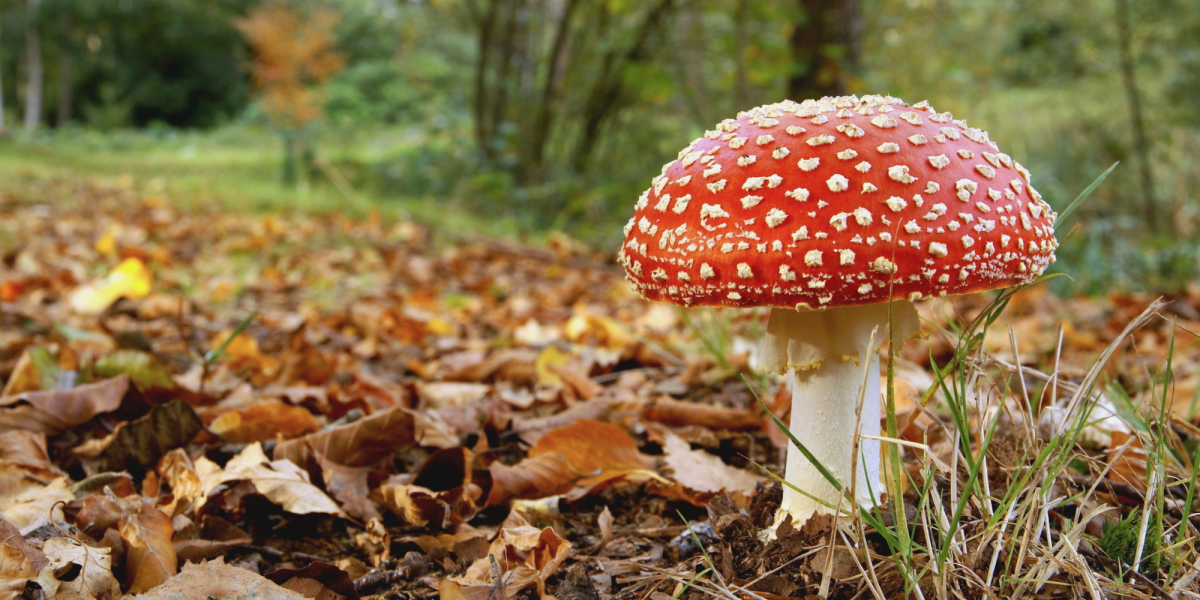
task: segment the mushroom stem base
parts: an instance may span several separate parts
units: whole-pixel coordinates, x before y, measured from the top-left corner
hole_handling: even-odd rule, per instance
[[[866,366],[854,361],[827,360],[815,369],[793,372],[793,398],[789,430],[844,486],[851,486],[852,458],[852,441],[857,428],[860,436],[880,436],[880,370],[878,353],[869,352]],[[877,440],[860,438],[857,455],[858,467],[854,474],[855,497],[859,505],[869,506],[878,501],[883,490],[879,472],[880,445]],[[797,448],[787,450],[786,481],[816,497],[837,507],[839,493]],[[776,527],[788,514],[797,528],[815,514],[831,514],[836,512],[784,485],[782,503],[776,517]],[[861,428],[856,410],[860,389],[863,393]],[[854,512],[854,508],[843,500],[841,510]]]

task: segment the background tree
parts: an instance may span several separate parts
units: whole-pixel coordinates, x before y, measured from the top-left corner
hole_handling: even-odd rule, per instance
[[[258,100],[264,111],[283,134],[285,156],[283,166],[283,179],[288,185],[296,183],[296,157],[312,153],[310,141],[303,133],[304,128],[323,116],[323,92],[321,85],[345,67],[344,57],[333,48],[336,40],[333,34],[341,15],[331,10],[319,8],[306,17],[283,5],[271,4],[256,8],[244,19],[237,21],[237,27],[246,37],[254,51],[252,78],[258,91]]]

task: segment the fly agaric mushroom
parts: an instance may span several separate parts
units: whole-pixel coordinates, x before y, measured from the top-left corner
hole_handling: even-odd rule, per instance
[[[854,485],[856,502],[866,506],[878,501],[883,487],[879,478],[880,388],[878,352],[891,315],[893,337],[901,341],[920,331],[914,300],[983,291],[1032,281],[1054,260],[1056,214],[1031,186],[1029,172],[988,139],[988,134],[922,102],[911,106],[891,96],[847,96],[761,106],[724,121],[682,150],[639,198],[618,259],[642,297],[687,306],[772,307],[758,367],[771,372],[794,372],[790,430],[844,486]],[[785,479],[817,500],[785,488],[777,523],[789,515],[797,528],[816,512],[833,512],[821,502],[837,507],[840,494],[795,447],[788,452]],[[856,430],[859,434],[857,469],[854,464]],[[856,414],[861,392],[861,419]]]

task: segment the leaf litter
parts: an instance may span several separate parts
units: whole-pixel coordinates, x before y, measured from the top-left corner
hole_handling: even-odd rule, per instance
[[[962,328],[995,310],[988,295],[923,303],[928,338],[905,346],[894,368],[895,448],[902,470],[888,494],[900,493],[867,524],[820,519],[767,536],[780,491],[766,471],[781,473],[786,442],[756,399],[785,421],[790,396],[782,379],[752,370],[764,312],[677,309],[643,302],[631,293],[611,257],[558,236],[547,248],[459,237],[411,221],[181,210],[123,177],[118,183],[27,179],[0,187],[0,586],[6,597],[161,598],[253,597],[636,598],[697,597],[974,597],[983,594],[1196,596],[1197,526],[1191,488],[1197,469],[1200,287],[1158,303],[1149,294],[1063,299],[1036,285],[1009,298],[1004,312],[968,336]],[[1130,549],[1112,557],[1101,541],[1107,530]]]

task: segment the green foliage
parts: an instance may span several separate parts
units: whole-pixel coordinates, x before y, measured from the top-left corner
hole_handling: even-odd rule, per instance
[[[1102,551],[1111,558],[1118,561],[1123,565],[1131,565],[1135,562],[1139,541],[1142,531],[1142,518],[1140,509],[1135,508],[1124,518],[1118,521],[1106,521],[1103,527],[1099,544]],[[1163,522],[1161,514],[1154,512],[1149,519],[1142,548],[1142,560],[1139,566],[1143,573],[1156,573],[1166,564],[1163,548]]]

